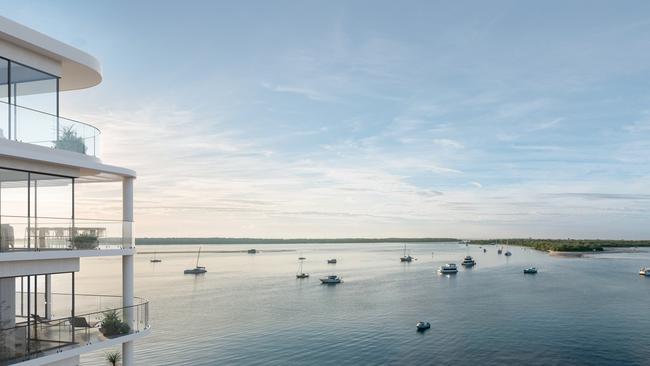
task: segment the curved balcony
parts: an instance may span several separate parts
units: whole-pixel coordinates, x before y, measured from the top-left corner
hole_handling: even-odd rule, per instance
[[[101,131],[97,128],[86,123],[62,117],[34,109],[2,102],[9,108],[9,125],[0,127],[0,138],[74,152],[96,157],[99,157]]]
[[[54,293],[51,301],[59,310],[53,310],[53,314],[68,314],[62,317],[52,316],[48,319],[32,314],[28,322],[27,314],[17,314],[17,319],[25,319],[13,327],[0,330],[0,365],[9,365],[37,358],[49,356],[80,347],[95,345],[100,345],[103,341],[109,346],[126,338],[130,338],[150,328],[148,301],[140,298],[135,298],[135,305],[126,307],[122,306],[122,298],[118,296],[96,295],[82,295],[78,294],[74,296],[74,305],[72,305],[72,295]],[[17,302],[21,301],[26,302],[25,295],[17,294]],[[72,317],[70,309],[77,309]]]

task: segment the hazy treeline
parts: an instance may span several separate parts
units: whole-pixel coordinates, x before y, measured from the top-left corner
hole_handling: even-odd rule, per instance
[[[533,248],[538,250],[549,251],[602,251],[604,247],[631,247],[650,246],[650,240],[618,240],[584,239],[535,239],[529,238],[527,239],[498,239],[500,245],[513,245]],[[497,239],[491,239],[487,240],[472,240],[471,244],[489,244],[496,243]]]

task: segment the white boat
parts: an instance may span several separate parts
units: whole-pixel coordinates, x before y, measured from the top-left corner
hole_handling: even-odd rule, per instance
[[[195,268],[191,269],[188,269],[184,270],[184,274],[202,274],[207,272],[206,268],[203,266],[199,266],[199,260],[201,251],[201,247],[199,247],[199,250],[197,256],[196,264]]]
[[[536,274],[538,272],[536,268],[534,267],[530,267],[525,269],[522,271],[526,274]]]
[[[639,272],[640,275],[646,276],[650,276],[650,268],[642,267]]]
[[[469,256],[469,255],[465,257],[461,264],[464,266],[468,267],[472,267],[472,266],[476,265],[476,263],[471,256]]]
[[[408,255],[407,256],[406,245],[405,243],[404,248],[404,254],[400,259],[401,262],[410,262],[414,259],[410,254]]]
[[[431,326],[429,322],[419,321],[416,325],[416,327],[418,331],[422,331],[430,328]]]
[[[299,260],[299,269],[297,273],[296,274],[296,278],[301,279],[308,278],[309,276],[309,274],[303,272],[303,262],[305,258],[304,257],[300,257]]]
[[[162,262],[162,260],[157,258],[156,257],[157,252],[155,250],[154,254],[154,258],[149,261],[152,263],[158,263]]]
[[[321,283],[324,284],[338,284],[342,282],[342,278],[341,278],[336,275],[329,275],[329,276],[322,278],[320,278]]]
[[[335,264],[337,263],[337,259],[333,258],[334,259],[328,259],[327,262],[329,264]]]
[[[452,263],[451,263],[443,265],[439,268],[439,272],[442,274],[454,274],[458,272],[458,270],[456,264]]]

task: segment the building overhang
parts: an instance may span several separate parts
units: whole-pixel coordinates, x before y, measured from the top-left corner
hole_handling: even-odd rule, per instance
[[[83,89],[98,85],[102,80],[101,63],[91,55],[30,28],[15,22],[7,18],[0,16],[0,40],[7,42],[17,47],[15,51],[4,50],[11,53],[7,57],[32,67],[36,67],[47,64],[48,59],[53,61],[59,65],[58,70],[41,67],[45,71],[49,72],[61,78],[59,86],[61,91]]]
[[[98,158],[78,153],[3,139],[0,143],[0,166],[7,168],[61,175],[78,178],[80,182],[85,181],[92,182],[97,181],[101,182],[120,181],[125,177],[136,178],[135,171],[125,168],[104,164]]]

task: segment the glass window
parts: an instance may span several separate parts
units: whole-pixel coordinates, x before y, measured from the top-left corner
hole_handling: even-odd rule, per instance
[[[0,169],[0,251],[6,251],[19,248],[27,248],[27,243],[26,237],[28,224],[28,173],[19,171]]]
[[[10,62],[10,91],[12,108],[10,112],[10,120],[13,140],[49,146],[57,139],[58,134],[57,113],[57,99],[58,81],[57,77],[17,63]]]

